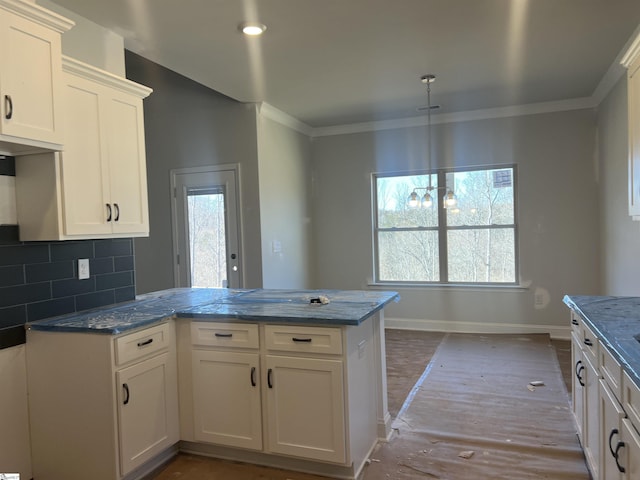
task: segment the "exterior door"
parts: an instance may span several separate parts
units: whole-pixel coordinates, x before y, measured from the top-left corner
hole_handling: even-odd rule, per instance
[[[242,271],[241,267],[237,172],[237,166],[213,166],[196,168],[178,169],[171,172],[172,188],[174,199],[173,206],[175,283],[177,287],[236,288],[242,287]]]

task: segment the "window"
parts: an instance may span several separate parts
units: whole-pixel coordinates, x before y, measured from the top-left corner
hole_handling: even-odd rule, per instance
[[[442,170],[430,174],[426,173],[386,175],[377,174],[373,175],[375,278],[377,282],[423,284],[515,284],[517,277],[517,240],[515,166],[476,169]],[[421,198],[427,191],[431,177],[433,203],[432,207],[411,207],[408,202],[409,195],[415,190]],[[445,208],[441,199],[449,188],[456,194],[457,205]]]

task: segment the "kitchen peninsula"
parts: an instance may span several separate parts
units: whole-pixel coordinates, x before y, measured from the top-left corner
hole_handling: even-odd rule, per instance
[[[571,309],[572,347],[572,407],[578,434],[593,478],[629,480],[640,477],[640,297],[590,296],[564,296],[564,303]]]
[[[34,478],[44,480],[56,478],[110,480],[139,479],[179,450],[315,473],[338,478],[356,478],[378,440],[390,434],[390,418],[387,410],[383,307],[399,297],[396,292],[320,290],[274,290],[172,289],[139,296],[135,302],[36,322],[27,325],[27,360]]]

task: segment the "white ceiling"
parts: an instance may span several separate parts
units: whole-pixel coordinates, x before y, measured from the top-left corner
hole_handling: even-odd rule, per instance
[[[126,48],[241,102],[266,102],[314,128],[425,115],[416,108],[426,105],[426,91],[419,79],[422,74],[433,73],[438,77],[432,88],[432,103],[442,105],[439,114],[590,97],[640,23],[640,0],[107,0],[54,0],[54,2],[123,36]],[[264,35],[257,38],[243,36],[236,28],[243,20],[256,20],[268,25]]]

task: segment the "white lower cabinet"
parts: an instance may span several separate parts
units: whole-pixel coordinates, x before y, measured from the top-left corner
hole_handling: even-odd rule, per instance
[[[343,365],[341,360],[266,355],[267,399],[268,448],[270,452],[317,460],[340,463],[345,463],[345,427]]]
[[[118,402],[118,433],[120,448],[120,472],[124,475],[151,459],[165,448],[177,441],[176,408],[175,360],[168,352],[115,372],[119,395]]]
[[[27,355],[30,421],[32,448],[32,466],[35,480],[117,480],[135,478],[157,465],[158,457],[179,441],[177,379],[174,322],[169,322],[118,336],[93,333],[50,332],[31,330],[27,332]]]
[[[262,441],[259,357],[257,353],[218,351],[210,351],[198,349],[193,351],[193,387],[195,439],[199,441],[257,450],[262,450]]]
[[[622,477],[625,480],[634,480],[640,478],[640,435],[629,419],[622,419],[622,436],[624,447],[621,451],[620,463],[623,465],[624,473]]]
[[[623,369],[620,363],[604,341],[598,338],[584,321],[572,311],[572,361],[573,367],[572,400],[578,435],[585,453],[585,457],[594,480],[635,480],[640,478],[640,389]]]
[[[187,451],[251,462],[262,463],[343,478],[356,478],[377,441],[377,417],[374,334],[373,319],[356,327],[328,327],[201,321],[178,319],[178,342],[182,437]]]
[[[620,462],[620,453],[624,446],[622,439],[622,421],[625,415],[624,411],[611,391],[604,380],[600,380],[600,422],[602,434],[601,438],[602,444],[600,463],[601,478],[609,480],[621,480],[624,467]]]

